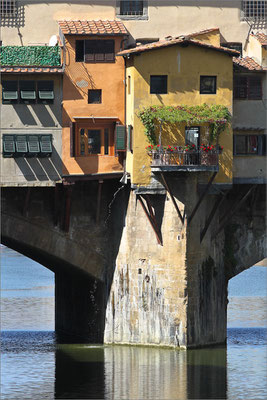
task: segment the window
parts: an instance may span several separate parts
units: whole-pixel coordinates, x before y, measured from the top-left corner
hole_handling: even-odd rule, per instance
[[[12,16],[16,14],[17,9],[16,0],[0,0],[0,12],[1,16]]]
[[[120,1],[120,15],[143,15],[143,1],[130,1],[122,0],[124,1]]]
[[[20,96],[20,102],[25,103],[35,103],[36,101],[36,86],[34,81],[21,81],[19,82]]]
[[[234,135],[234,155],[265,155],[266,153],[266,136],[264,135]]]
[[[102,103],[102,90],[100,89],[92,89],[88,90],[88,103],[91,104],[98,104]]]
[[[222,43],[221,46],[224,47],[239,51],[240,53],[240,57],[242,57],[242,43],[236,42],[229,42],[225,43]]]
[[[167,94],[167,75],[151,75],[150,78],[150,93],[153,94]]]
[[[53,103],[54,97],[54,82],[52,81],[37,81],[37,95],[38,103]]]
[[[113,125],[98,126],[97,124],[92,125],[92,126],[84,124],[78,124],[77,131],[77,141],[76,154],[79,156],[102,155],[114,155],[114,130]]]
[[[9,80],[11,81],[2,81],[2,104],[10,104],[19,102],[26,104],[33,104],[37,103],[52,104],[54,100],[54,82],[42,80],[43,81],[31,81],[29,80],[15,81]]]
[[[76,62],[97,63],[115,62],[115,43],[112,39],[110,40],[76,40],[76,49],[75,58]]]
[[[136,19],[148,19],[148,1],[143,1],[135,0],[131,1],[123,0],[121,1],[117,0],[116,3],[116,15],[120,18],[125,20]]]
[[[10,157],[31,157],[35,156],[44,157],[48,157],[52,155],[52,135],[32,134],[23,135],[25,134],[16,135],[11,135],[7,134],[3,136],[3,155],[5,158]]]
[[[258,20],[265,21],[266,21],[267,15],[267,1],[265,0],[256,0],[252,1],[242,1],[242,11],[244,19],[250,19],[258,21]]]
[[[2,103],[5,104],[17,103],[18,99],[18,81],[2,81]]]
[[[200,94],[216,94],[216,76],[200,76]]]
[[[261,77],[259,76],[234,76],[234,99],[240,99],[257,100],[261,100],[262,98]]]

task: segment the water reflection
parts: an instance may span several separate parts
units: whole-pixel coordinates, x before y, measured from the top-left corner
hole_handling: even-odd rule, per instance
[[[69,345],[59,345],[56,351],[56,369],[55,398],[122,399],[151,399],[226,398],[226,348],[204,350],[179,351],[170,349],[120,346],[100,347]]]

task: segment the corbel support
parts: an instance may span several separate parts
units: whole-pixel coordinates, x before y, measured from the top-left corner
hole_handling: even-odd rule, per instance
[[[182,215],[177,204],[175,199],[169,186],[165,177],[163,173],[161,171],[161,176],[163,183],[163,184],[165,188],[169,194],[173,203],[174,206],[180,219],[182,223],[183,224],[184,224],[185,214],[182,217]]]
[[[142,198],[141,195],[137,195],[137,199],[139,200],[142,207],[149,221],[156,236],[158,244],[161,244],[159,245],[163,246],[163,244],[160,231],[157,224],[154,212],[153,211],[149,197],[146,194],[145,199],[147,203],[147,208],[146,205],[144,203]]]

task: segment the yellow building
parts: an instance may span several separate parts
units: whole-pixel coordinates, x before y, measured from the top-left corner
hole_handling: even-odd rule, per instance
[[[127,172],[131,175],[131,183],[138,186],[147,186],[151,180],[151,171],[175,170],[198,171],[218,171],[216,182],[226,184],[232,183],[233,141],[230,119],[232,112],[233,84],[233,65],[232,56],[239,55],[236,51],[219,46],[219,29],[211,29],[186,36],[168,37],[164,40],[122,51],[118,54],[126,58],[127,93],[126,98],[128,134]],[[210,131],[215,122],[224,128],[219,137],[219,141],[215,138],[211,139]],[[219,151],[219,144],[224,149],[219,158],[219,169],[217,163],[217,159]],[[146,129],[142,122],[145,118],[149,119]],[[157,146],[151,150],[147,148],[151,143]],[[165,154],[158,154],[158,143],[166,148],[160,147],[160,152]],[[206,147],[206,152],[201,149],[202,144]],[[139,112],[145,112],[142,117]],[[212,144],[214,149],[208,149]],[[206,153],[210,156],[208,161]]]

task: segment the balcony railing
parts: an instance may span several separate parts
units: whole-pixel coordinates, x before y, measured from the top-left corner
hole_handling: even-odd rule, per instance
[[[60,47],[56,46],[51,47],[49,46],[2,46],[0,49],[0,66],[33,66],[31,67],[40,66],[44,66],[48,67],[52,66],[55,67],[61,65],[61,51]]]
[[[174,170],[178,169],[185,170],[214,170],[218,169],[218,164],[220,151],[215,149],[207,152],[200,149],[193,150],[187,151],[182,149],[172,150],[158,149],[160,150],[155,150],[149,151],[149,156],[150,154],[152,160],[151,165],[152,169],[158,169]]]

